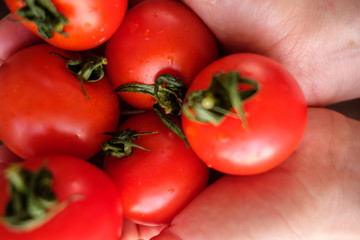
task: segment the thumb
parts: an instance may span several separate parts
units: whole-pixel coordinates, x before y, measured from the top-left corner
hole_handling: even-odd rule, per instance
[[[349,0],[339,1],[287,0],[272,0],[268,1],[256,0],[229,1],[215,0],[201,0],[195,1],[183,0],[207,25],[212,31],[226,53],[239,52],[253,52],[268,56],[279,62],[292,73],[299,82],[304,92],[309,105],[326,105],[360,97],[360,68],[356,67],[360,64],[360,29],[357,25],[360,21],[360,5],[358,1]]]

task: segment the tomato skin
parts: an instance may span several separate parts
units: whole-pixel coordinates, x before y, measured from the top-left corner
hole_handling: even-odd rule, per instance
[[[15,154],[7,147],[3,144],[1,145],[0,146],[0,178],[1,178],[3,174],[3,170],[4,170],[13,163],[20,162],[21,162],[24,160]]]
[[[77,51],[91,49],[107,41],[114,33],[119,26],[123,19],[127,8],[127,0],[106,0],[108,1],[98,0],[77,1],[69,0],[53,0],[51,1],[59,12],[66,16],[69,24],[64,26],[64,31],[68,34],[68,38],[58,33],[54,33],[54,36],[48,40],[44,39],[50,44],[63,49]],[[23,19],[15,13],[17,10],[25,6],[25,3],[21,0],[5,0],[5,2],[12,13],[20,20]],[[38,35],[37,28],[35,23],[21,21],[25,26]]]
[[[108,42],[106,46],[106,57],[109,63],[106,67],[109,78],[115,88],[126,83],[140,83],[153,85],[157,77],[162,74],[170,74],[179,78],[187,87],[195,75],[204,67],[218,57],[217,43],[212,34],[204,23],[189,9],[181,3],[171,0],[151,0],[142,2],[137,4],[128,11],[121,25],[115,34]],[[139,93],[120,93],[120,96],[131,105],[141,109],[150,110],[156,100],[151,96]]]
[[[263,56],[253,54],[241,53],[227,56],[220,59],[211,64],[198,74],[191,84],[185,97],[185,102],[189,92],[207,89],[214,74],[221,72],[238,71],[242,77],[253,79],[260,84],[259,92],[245,101],[244,105],[247,127],[244,126],[240,118],[226,116],[224,120],[217,126],[207,123],[194,122],[182,114],[182,123],[185,135],[190,145],[196,153],[208,166],[225,173],[240,175],[245,175],[261,173],[270,170],[285,160],[295,149],[300,142],[306,126],[307,108],[305,99],[301,89],[294,78],[276,62]]]
[[[138,132],[150,132],[157,131],[157,133],[147,135],[143,135],[133,142],[143,147],[150,149],[152,151],[147,151],[135,148],[132,155],[120,159],[107,156],[104,162],[104,170],[113,180],[119,189],[123,205],[124,217],[136,223],[146,225],[157,225],[168,224],[177,213],[192,200],[194,196],[202,190],[207,185],[209,172],[206,166],[195,154],[191,149],[186,147],[185,143],[174,133],[165,126],[154,112],[146,112],[134,116],[126,120],[119,128],[123,130],[129,128]]]
[[[36,170],[46,163],[46,167],[53,173],[53,189],[60,203],[73,195],[81,195],[81,198],[73,201],[63,210],[43,225],[29,232],[16,232],[8,229],[3,222],[0,222],[0,236],[5,240],[44,240],[48,239],[57,240],[73,240],[78,239],[97,240],[101,239],[114,240],[118,240],[121,233],[122,223],[122,207],[118,192],[112,181],[99,169],[84,160],[68,156],[51,156],[25,160],[23,165],[27,169]],[[0,209],[2,215],[9,197],[7,186],[7,182],[4,178],[0,180]]]
[[[88,159],[101,149],[101,144],[108,138],[102,133],[115,130],[119,120],[119,104],[117,95],[106,77],[96,82],[84,83],[84,88],[90,99],[86,98],[81,89],[80,81],[66,67],[66,60],[48,53],[53,52],[69,57],[68,53],[46,44],[40,44],[25,49],[15,54],[6,61],[0,69],[0,122],[0,138],[8,148],[23,159],[44,155],[63,154]]]

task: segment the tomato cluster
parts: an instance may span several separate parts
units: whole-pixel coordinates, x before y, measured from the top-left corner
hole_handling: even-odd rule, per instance
[[[0,68],[0,138],[3,143],[0,150],[0,167],[7,169],[0,174],[0,212],[5,220],[0,223],[0,235],[4,239],[46,239],[55,231],[60,233],[50,239],[118,239],[121,234],[122,218],[144,225],[166,225],[200,192],[209,184],[209,170],[214,168],[216,173],[241,175],[258,174],[271,170],[289,157],[299,144],[306,125],[306,103],[301,89],[291,74],[273,60],[256,54],[243,53],[221,56],[214,36],[198,16],[179,1],[171,0],[150,0],[129,2],[124,0],[98,1],[94,0],[80,1],[32,1],[6,0],[9,9],[30,29],[47,42],[17,51]],[[56,231],[65,224],[71,227]]]

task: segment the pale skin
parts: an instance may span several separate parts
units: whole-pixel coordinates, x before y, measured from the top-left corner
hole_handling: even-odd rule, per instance
[[[278,61],[295,76],[303,90],[309,106],[307,128],[302,141],[292,156],[276,168],[264,174],[243,177],[227,176],[223,177],[206,189],[175,217],[170,226],[153,239],[160,240],[235,239],[250,240],[307,239],[348,240],[359,239],[360,205],[360,122],[322,107],[329,104],[360,97],[360,2],[356,0],[240,0],[182,0],[199,15],[214,33],[227,53],[243,51],[260,53]],[[149,239],[164,227],[155,228],[138,226],[126,221],[124,225],[122,240]],[[37,39],[22,28],[26,41],[13,37],[13,44],[1,39],[0,50],[0,59],[6,60],[12,53]],[[9,21],[5,20],[0,23],[0,36],[4,35]]]

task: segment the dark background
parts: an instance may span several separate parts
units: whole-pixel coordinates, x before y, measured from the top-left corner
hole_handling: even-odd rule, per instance
[[[8,13],[8,10],[3,0],[0,0],[0,16],[1,18]]]
[[[354,100],[353,100],[336,104],[329,106],[328,107],[344,114],[349,117],[360,120],[360,99],[356,99]],[[3,0],[0,0],[0,19],[7,15],[9,11],[8,10]],[[1,40],[1,35],[0,38]]]

